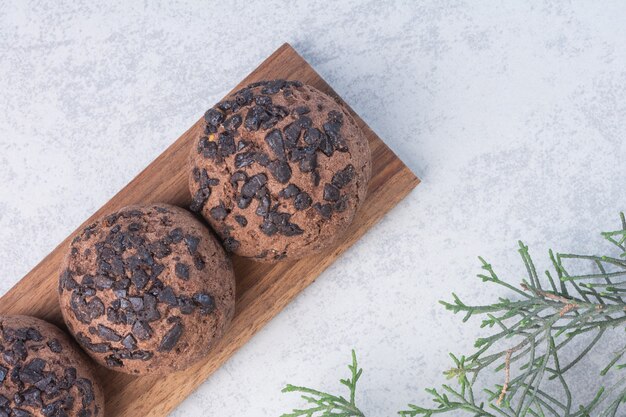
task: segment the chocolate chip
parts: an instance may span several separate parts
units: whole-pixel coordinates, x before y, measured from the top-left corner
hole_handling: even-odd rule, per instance
[[[292,172],[290,167],[288,163],[284,161],[277,160],[270,163],[269,165],[269,169],[272,174],[277,181],[284,184],[288,182],[291,177]]]
[[[280,130],[276,129],[273,129],[266,135],[265,140],[272,151],[278,159],[283,160],[285,159],[285,153],[283,141],[283,136]]]
[[[262,123],[270,119],[270,115],[266,112],[264,108],[260,106],[254,106],[248,111],[244,120],[244,124],[245,128],[251,131],[257,131]]]
[[[235,153],[236,149],[234,138],[231,134],[227,132],[219,133],[218,142],[218,151],[221,157],[226,157]]]
[[[271,202],[270,196],[267,193],[261,197],[259,201],[259,203],[255,212],[258,215],[262,217],[266,216],[268,214]]]
[[[301,126],[296,123],[291,123],[284,128],[284,144],[285,148],[291,149],[296,147],[300,136],[301,130]]]
[[[324,200],[334,202],[338,201],[340,197],[340,193],[339,189],[335,186],[327,183],[326,185],[325,183],[323,195]]]
[[[171,351],[175,346],[178,342],[184,331],[183,323],[179,322],[173,325],[168,332],[164,335],[158,348],[156,349],[160,352],[164,352]]]
[[[168,235],[173,243],[178,243],[182,241],[183,237],[183,232],[181,228],[174,228]]]
[[[240,226],[245,227],[247,224],[248,223],[246,218],[243,216],[239,215],[235,215],[234,217],[237,222]]]
[[[232,104],[234,104],[230,101],[226,100],[225,101],[218,103],[216,107],[217,107],[224,112],[226,112],[232,108]]]
[[[240,242],[232,237],[227,237],[223,242],[225,250],[231,253],[235,252],[240,246]]]
[[[312,120],[307,116],[300,116],[296,121],[295,123],[302,128],[307,129],[311,127],[312,125]]]
[[[138,290],[142,290],[145,287],[149,280],[149,277],[146,272],[142,269],[139,269],[132,272],[131,280],[134,285]]]
[[[312,200],[308,193],[304,192],[301,192],[295,197],[294,202],[294,207],[298,210],[303,210],[307,208],[312,204]]]
[[[244,88],[236,93],[235,95],[235,99],[236,103],[240,106],[244,106],[252,102],[253,97],[253,93],[248,88]]]
[[[239,196],[237,202],[237,206],[241,209],[243,209],[247,208],[250,204],[252,200],[252,197],[249,197]]]
[[[128,333],[124,338],[121,343],[127,349],[132,350],[136,349],[137,345],[136,339],[134,338],[132,334]]]
[[[254,158],[255,162],[264,167],[268,166],[270,162],[270,158],[269,157],[266,153],[260,151],[255,153]]]
[[[185,235],[184,240],[186,244],[188,250],[190,254],[194,254],[197,250],[200,240],[201,239],[197,237],[192,235]]]
[[[58,339],[52,339],[47,342],[47,345],[52,352],[57,353],[61,353],[63,349],[62,350],[62,346],[60,343]]]
[[[310,145],[317,146],[320,142],[322,134],[318,129],[314,128],[309,128],[305,130],[304,139],[305,142]]]
[[[242,123],[242,117],[237,114],[225,120],[224,125],[223,123],[224,128],[228,131],[235,131]]]
[[[213,218],[214,219],[219,221],[223,220],[227,217],[228,213],[228,212],[221,201],[220,204],[210,209],[210,214]]]
[[[34,384],[39,381],[44,377],[43,372],[44,369],[47,364],[46,361],[40,358],[34,358],[23,367],[19,373],[19,377],[22,382],[28,384]]]
[[[103,339],[107,341],[118,342],[122,339],[120,335],[118,334],[112,329],[108,327],[101,324],[98,324],[98,333]]]
[[[202,188],[197,191],[192,198],[192,202],[190,206],[190,210],[194,212],[200,212],[206,203],[209,198],[211,194],[211,188]]]
[[[215,307],[215,303],[214,299],[210,294],[202,293],[196,293],[193,297],[193,301],[204,309],[210,311],[212,311]]]
[[[318,202],[313,205],[313,206],[320,214],[323,218],[328,219],[331,217],[332,213],[332,207],[329,203],[323,204],[322,204]]]
[[[189,280],[189,266],[183,263],[178,262],[175,266],[175,273],[177,277],[185,281]]]
[[[309,113],[310,111],[309,107],[305,106],[299,106],[294,109],[294,113],[300,115]]]
[[[278,233],[278,228],[272,223],[266,220],[261,224],[260,229],[262,232],[268,236],[273,236],[277,231]]]
[[[159,301],[167,304],[172,306],[176,306],[177,304],[177,299],[172,287],[168,286],[166,286],[160,293],[158,297]]]
[[[334,175],[332,179],[332,183],[338,188],[341,188],[346,185],[354,178],[355,172],[354,167],[350,164],[345,168]]]
[[[0,383],[2,383],[5,379],[8,373],[8,368],[6,368],[2,366],[0,366]]]
[[[262,87],[261,93],[264,94],[272,95],[276,93],[282,89],[285,85],[285,81],[283,80],[274,80],[267,83],[263,89]]]
[[[326,156],[331,157],[334,152],[334,148],[332,143],[328,136],[324,134],[322,134],[319,141],[318,146],[319,150],[325,154]]]
[[[301,172],[311,172],[317,168],[317,156],[314,152],[313,154],[305,154],[303,158],[301,159],[299,163],[299,167]]]
[[[187,315],[193,313],[194,309],[194,306],[192,301],[191,298],[190,298],[186,296],[182,295],[178,297],[178,303],[179,311],[183,314]]]
[[[35,387],[32,386],[25,390],[22,394],[24,404],[31,407],[42,407],[43,404],[41,396],[41,391]]]
[[[94,284],[96,289],[101,290],[107,289],[111,288],[114,282],[114,280],[106,276],[102,275],[99,275],[94,278]]]
[[[143,321],[139,320],[133,324],[132,328],[132,332],[135,337],[140,340],[149,340],[152,334],[152,329],[149,324]]]
[[[300,189],[294,184],[289,184],[288,186],[279,192],[279,197],[288,199],[293,197],[299,194],[300,193]]]
[[[74,385],[78,388],[82,395],[82,404],[85,408],[89,406],[95,399],[93,390],[93,386],[91,381],[85,378],[77,378]]]
[[[74,292],[71,297],[70,301],[70,305],[74,314],[79,321],[88,324],[93,320],[103,315],[105,311],[104,305],[98,297],[94,297],[88,302],[81,296]]]
[[[236,155],[235,160],[235,166],[237,169],[252,165],[255,161],[255,152],[250,151],[248,152],[243,152]]]
[[[224,114],[218,110],[213,108],[207,111],[204,116],[205,121],[209,124],[213,126],[217,126],[223,122],[224,118]]]
[[[248,181],[243,185],[241,191],[241,195],[246,198],[252,198],[259,190],[262,187],[267,183],[267,176],[261,173],[250,177]]]
[[[207,137],[206,140],[200,140],[198,148],[204,157],[210,159],[215,159],[218,154],[218,144],[214,141],[209,141]]]

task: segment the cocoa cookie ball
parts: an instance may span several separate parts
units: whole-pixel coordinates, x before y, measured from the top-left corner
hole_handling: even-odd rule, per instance
[[[370,150],[365,136],[345,107],[332,98],[316,89],[297,81],[274,80],[254,83],[230,96],[206,112],[204,132],[197,139],[191,151],[189,181],[192,198],[191,210],[201,213],[221,237],[226,249],[242,256],[270,262],[285,258],[294,259],[316,252],[332,244],[349,226],[365,196],[371,172]]]
[[[206,227],[189,212],[173,206],[160,204],[143,206],[130,206],[97,221],[83,230],[72,242],[62,266],[59,287],[61,309],[69,329],[87,353],[102,365],[121,372],[136,374],[151,374],[182,370],[204,357],[221,336],[234,315],[235,281],[231,263],[222,248]]]
[[[53,325],[38,319],[26,316],[0,316],[0,406],[0,417],[93,417],[104,416],[104,400],[102,390],[95,377],[94,369],[88,359],[66,334]]]

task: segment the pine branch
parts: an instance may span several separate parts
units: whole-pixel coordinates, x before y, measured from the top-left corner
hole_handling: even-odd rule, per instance
[[[527,246],[519,242],[519,252],[529,277],[517,287],[501,279],[484,259],[480,258],[484,272],[477,276],[483,281],[502,286],[513,293],[515,299],[502,298],[497,303],[481,306],[473,306],[465,303],[454,293],[452,302],[441,302],[451,312],[464,314],[463,321],[482,314],[482,326],[496,330],[492,335],[476,340],[476,353],[455,361],[454,367],[444,374],[456,376],[458,389],[445,384],[442,388],[444,394],[434,389],[427,390],[436,406],[432,407],[409,405],[409,409],[398,413],[403,417],[432,416],[441,414],[495,417],[547,416],[562,417],[616,416],[626,402],[626,376],[609,387],[600,387],[592,401],[584,405],[578,405],[567,381],[567,372],[571,370],[599,344],[609,329],[626,330],[626,304],[623,298],[626,293],[626,219],[621,213],[622,229],[601,235],[620,250],[617,257],[549,253],[554,272],[546,271],[543,279],[539,276]],[[479,378],[489,368],[501,374],[503,383],[492,389],[483,389],[484,397],[478,400],[473,394],[474,389],[481,386]],[[618,372],[626,366],[618,363],[626,353],[626,344],[613,352],[607,364],[597,375],[597,380],[611,372]],[[565,346],[583,337],[584,343],[572,360],[565,363],[559,354]],[[572,274],[566,264],[573,261],[588,263],[580,270],[596,269],[591,273]],[[549,381],[557,382],[559,389],[546,387]]]
[[[352,373],[349,379],[341,379],[340,383],[344,385],[348,388],[350,395],[350,399],[348,400],[342,396],[337,396],[320,391],[304,387],[288,385],[282,390],[283,393],[290,392],[296,392],[302,394],[301,398],[308,402],[309,408],[301,409],[295,409],[290,413],[284,414],[280,417],[364,417],[364,415],[357,407],[355,401],[356,387],[359,379],[362,373],[362,369],[359,370],[355,351],[352,349],[352,364],[347,366]]]

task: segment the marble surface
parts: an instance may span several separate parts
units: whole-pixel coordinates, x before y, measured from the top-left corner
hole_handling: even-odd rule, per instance
[[[618,212],[626,208],[626,82],[625,3],[617,1],[585,2],[342,1],[330,6],[327,1],[186,2],[0,2],[0,293],[5,292],[87,217],[113,195],[282,42],[289,41],[351,105],[400,157],[423,179],[423,183],[182,404],[172,416],[277,416],[302,402],[296,397],[279,394],[286,382],[341,389],[337,380],[345,375],[351,347],[357,349],[364,370],[358,400],[368,417],[390,416],[410,402],[423,403],[429,399],[422,389],[445,381],[440,372],[449,367],[448,351],[468,352],[479,331],[477,322],[464,324],[436,302],[454,292],[478,303],[504,293],[477,283],[478,255],[483,255],[505,276],[515,281],[525,276],[516,251],[518,238],[529,244],[540,269],[548,267],[547,248],[594,253],[606,248],[597,232],[618,226]]]

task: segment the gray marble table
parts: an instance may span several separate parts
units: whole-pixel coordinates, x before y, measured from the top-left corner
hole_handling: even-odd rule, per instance
[[[618,212],[626,208],[626,3],[617,1],[583,2],[343,1],[332,6],[326,1],[210,2],[56,2],[0,1],[0,294],[7,291],[64,237],[113,195],[282,42],[289,41],[418,175],[424,182],[181,405],[173,416],[275,416],[302,402],[279,391],[288,382],[339,389],[351,348],[356,348],[364,370],[358,400],[369,417],[390,416],[407,403],[427,401],[423,388],[444,382],[441,372],[449,366],[448,351],[467,352],[479,332],[477,323],[464,324],[436,303],[454,291],[467,298],[482,302],[500,293],[477,283],[478,255],[486,256],[504,276],[519,280],[525,272],[516,252],[518,238],[529,244],[540,268],[547,267],[547,248],[594,253],[603,247],[598,232],[618,226]]]

